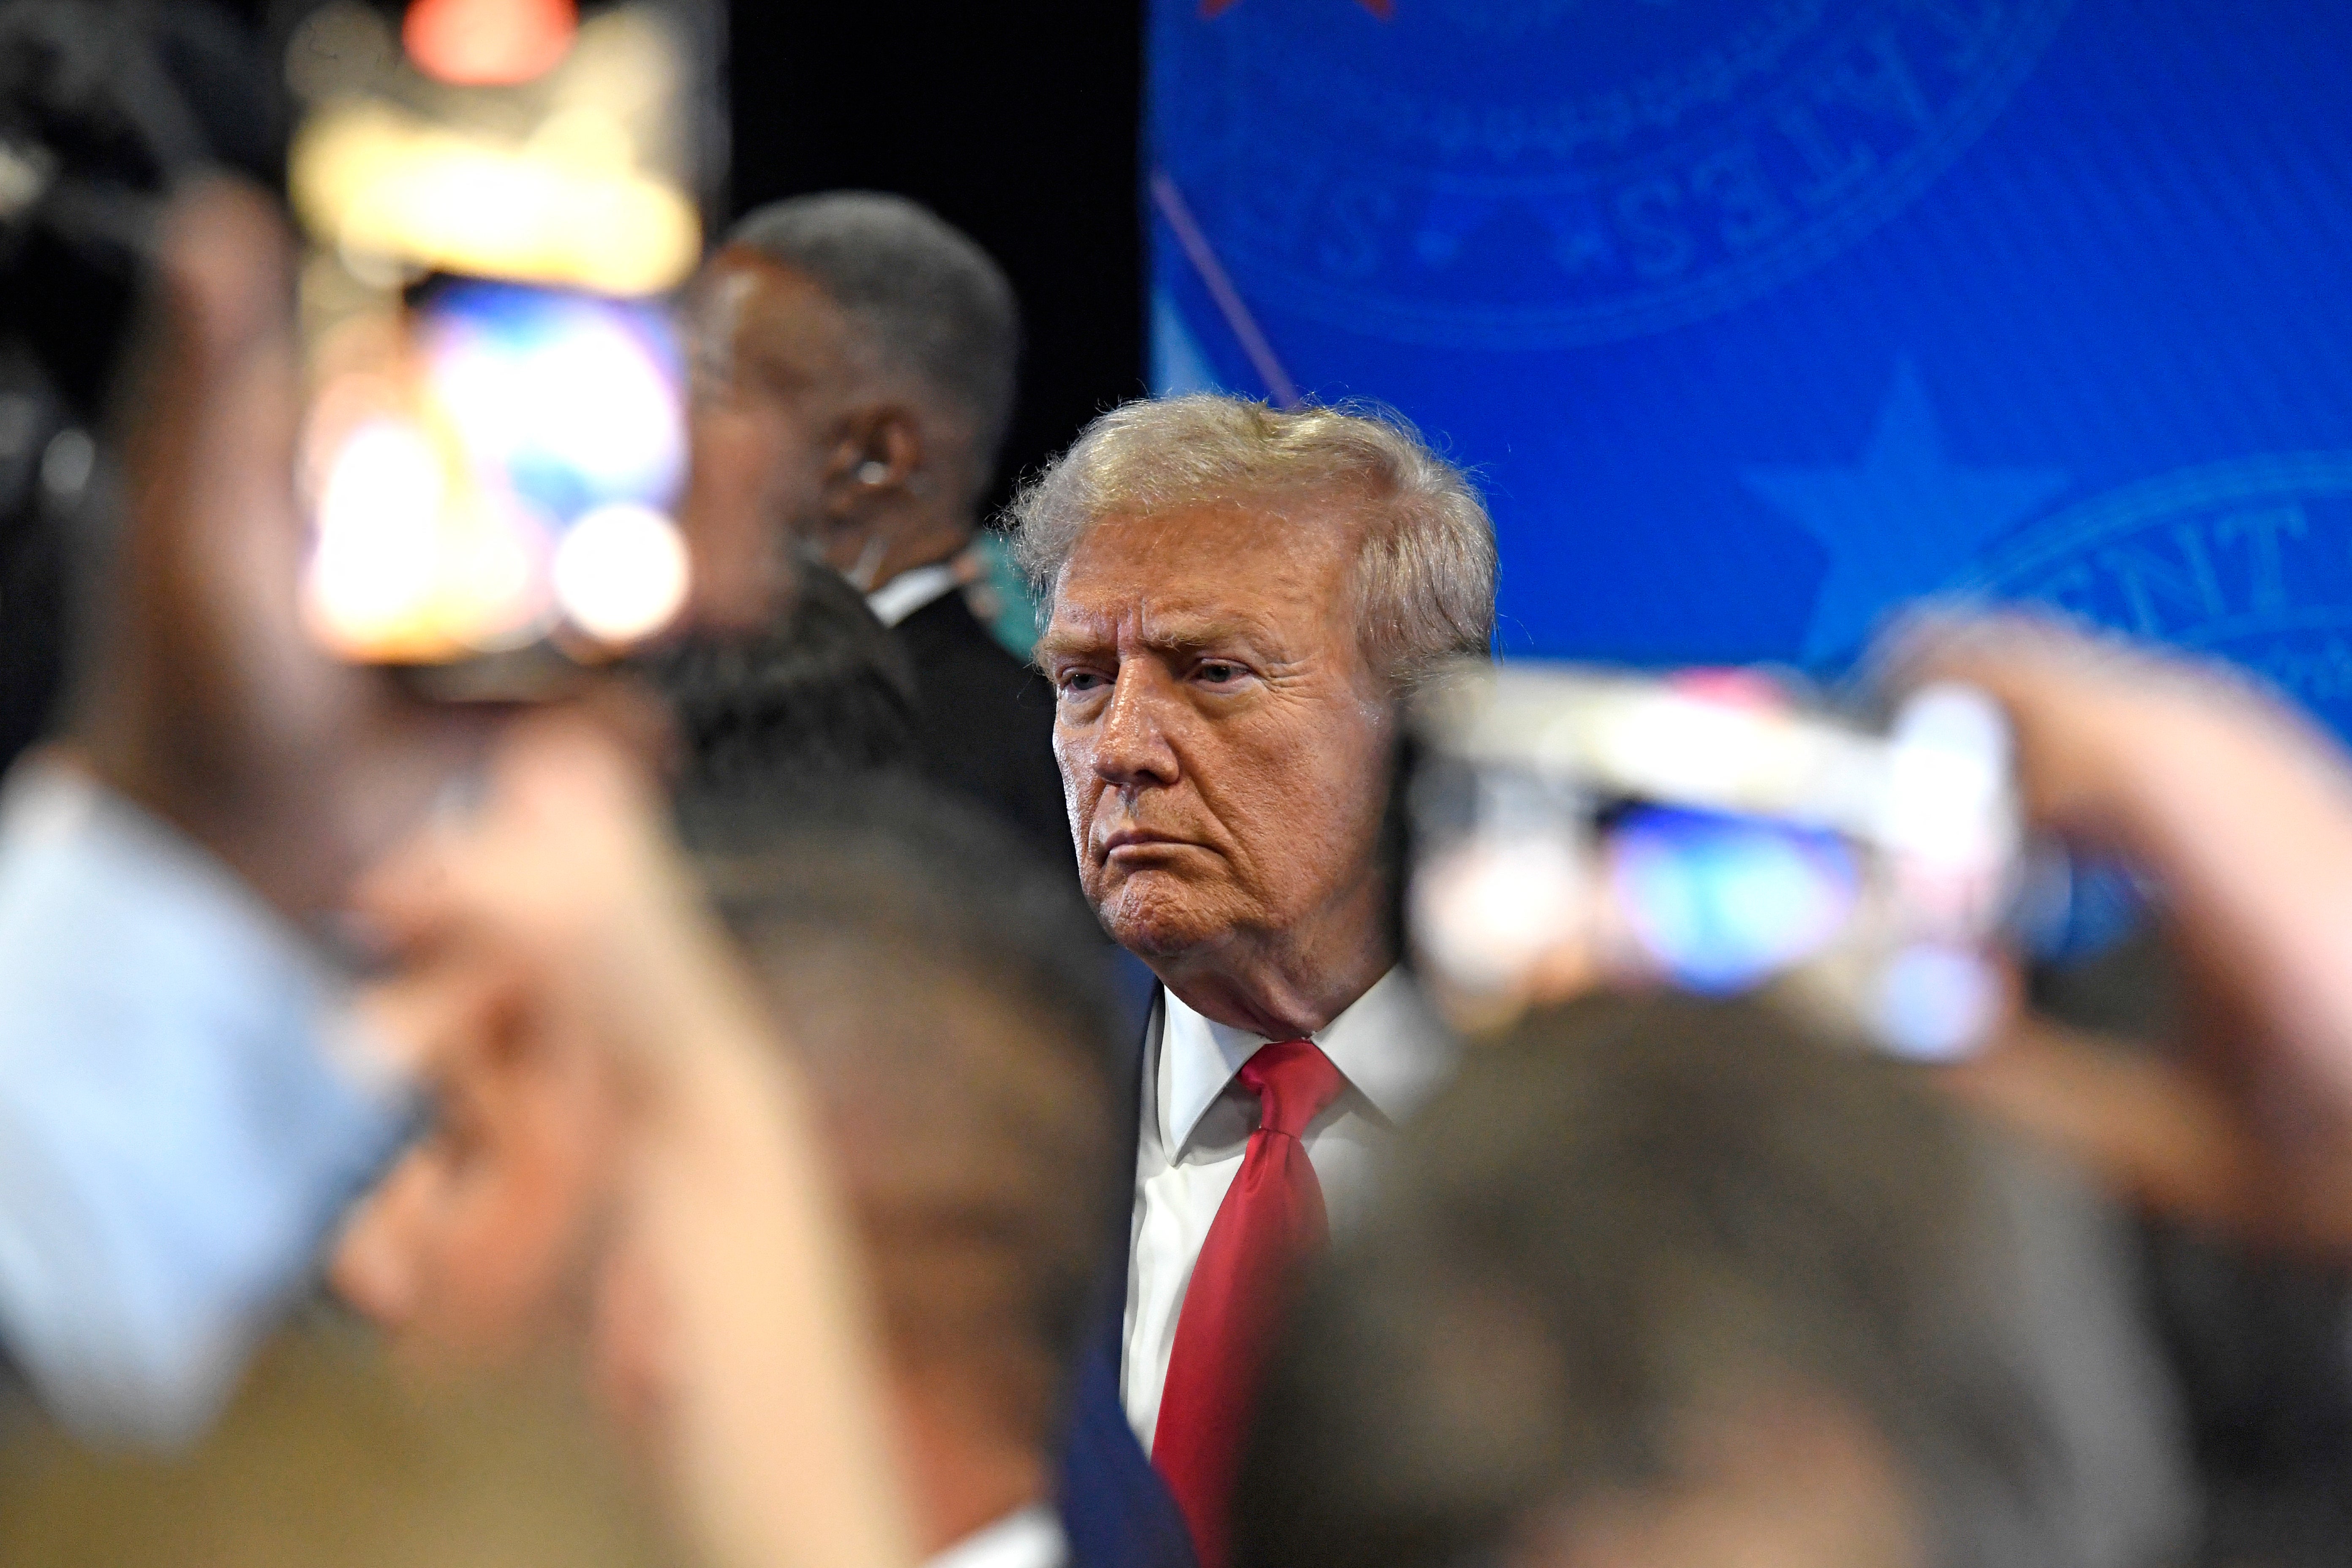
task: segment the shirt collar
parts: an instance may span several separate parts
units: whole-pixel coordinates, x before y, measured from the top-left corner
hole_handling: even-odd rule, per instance
[[[1402,967],[1394,967],[1310,1038],[1379,1114],[1394,1123],[1409,1117],[1442,1080],[1454,1063],[1457,1047]],[[1162,986],[1160,1031],[1162,1145],[1172,1158],[1186,1144],[1200,1121],[1234,1075],[1267,1040],[1257,1034],[1213,1022]]]
[[[1043,1502],[1029,1505],[965,1537],[928,1561],[923,1568],[1063,1568],[1067,1559],[1066,1541],[1054,1509]]]
[[[868,607],[885,626],[895,626],[957,586],[952,563],[941,562],[914,568],[897,575],[866,596]]]

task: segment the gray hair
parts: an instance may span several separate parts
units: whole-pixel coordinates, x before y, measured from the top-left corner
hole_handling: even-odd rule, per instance
[[[807,275],[870,333],[885,359],[946,398],[971,421],[982,485],[994,463],[1013,411],[1021,334],[1018,302],[1006,275],[979,245],[918,202],[888,194],[846,191],[794,197],[761,207],[738,222],[725,244],[748,247],[772,261]]]
[[[1497,561],[1492,522],[1468,475],[1432,449],[1410,423],[1391,411],[1359,404],[1279,410],[1259,402],[1212,394],[1129,402],[1096,418],[1062,458],[1024,483],[1009,508],[1015,557],[1042,601],[1050,602],[1056,577],[1085,532],[1108,515],[1304,491],[1353,490],[1369,500],[1353,589],[1368,660],[1401,686],[1411,686],[1450,655],[1486,656],[1494,632]]]

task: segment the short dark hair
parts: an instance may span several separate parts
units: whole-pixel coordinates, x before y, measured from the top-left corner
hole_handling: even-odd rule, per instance
[[[907,654],[851,584],[823,564],[793,557],[788,605],[768,628],[751,635],[698,635],[646,659],[642,669],[669,706],[682,753],[679,795],[688,797],[813,790],[846,776],[919,767],[916,680]]]
[[[844,190],[795,197],[762,206],[740,220],[725,240],[806,275],[871,332],[886,357],[949,400],[971,421],[977,467],[976,488],[986,484],[1011,424],[1022,333],[1017,299],[1004,272],[974,241],[919,203],[897,195]]]
[[[1105,1248],[1126,1186],[1114,1138],[1109,1062],[1118,1017],[1106,947],[1070,880],[982,811],[916,779],[889,778],[848,794],[686,804],[684,830],[715,899],[766,984],[835,1134],[835,1153],[867,1247],[892,1352],[920,1365],[950,1366],[987,1392],[1006,1430],[1042,1447],[1050,1441],[1097,1307]]]
[[[1374,1220],[1310,1289],[1270,1375],[1236,1510],[1236,1561],[1251,1567],[1408,1568],[1499,1559],[1514,1535],[1589,1499],[1689,1481],[1677,1436],[1745,1396],[1790,1385],[1827,1399],[1884,1440],[1937,1568],[2160,1560],[2181,1520],[2175,1492],[2106,1486],[2130,1467],[2093,1449],[2049,1366],[2108,1329],[2100,1300],[2064,1299],[2063,1345],[2042,1344],[2047,1283],[2023,1258],[2017,1203],[1980,1133],[1897,1065],[1840,1053],[1767,1005],[1667,997],[1593,1001],[1533,1020],[1479,1052],[1408,1133]],[[2161,1434],[2169,1410],[2159,1391],[2130,1387],[2098,1410]],[[2159,1435],[2152,1466],[2168,1484],[2184,1479]]]

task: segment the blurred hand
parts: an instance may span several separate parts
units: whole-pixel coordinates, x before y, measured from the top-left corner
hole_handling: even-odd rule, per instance
[[[391,1026],[462,1040],[452,1024],[486,1007],[528,1007],[548,1039],[606,1053],[637,1099],[675,1089],[689,1046],[713,1040],[727,1052],[768,1038],[772,1026],[667,833],[666,806],[635,731],[650,727],[616,689],[594,702],[543,707],[516,716],[486,754],[479,801],[465,812],[443,812],[358,882],[352,907],[403,963],[396,975],[371,990],[370,1005]]]
[[[2040,829],[2126,859],[2158,885],[2160,918],[2187,985],[2190,1035],[2180,1053],[2162,1058],[2026,1019],[2002,1047],[1949,1074],[1954,1089],[2067,1146],[2147,1203],[2260,1238],[2334,1248],[2352,1246],[2352,772],[2336,744],[2271,697],[2231,675],[2024,615],[1916,621],[1894,638],[1885,657],[1895,685],[1947,678],[1973,683],[2004,703],[2015,725],[2027,814]]]
[[[184,195],[168,213],[142,352],[121,413],[125,440],[121,537],[100,586],[68,735],[73,751],[101,780],[203,842],[287,915],[303,921],[339,903],[352,877],[417,821],[447,778],[472,757],[492,721],[486,713],[413,700],[384,671],[347,666],[320,652],[307,635],[297,606],[305,534],[292,492],[300,387],[291,317],[289,242],[271,204],[254,188],[221,180]]]

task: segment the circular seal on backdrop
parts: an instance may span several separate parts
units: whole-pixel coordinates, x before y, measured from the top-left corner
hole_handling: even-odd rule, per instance
[[[2068,510],[2030,528],[1957,585],[1965,593],[2049,602],[2106,626],[2221,656],[2263,675],[2310,708],[2340,733],[2352,735],[2352,450],[2254,457],[2188,468],[2135,484]]]
[[[2071,0],[1397,0],[1386,23],[1336,0],[1246,0],[1207,18],[1185,0],[1163,0],[1152,68],[1157,152],[1233,273],[1254,297],[1339,325],[1403,341],[1469,348],[1551,348],[1623,339],[1684,324],[1751,300],[1814,268],[1906,206],[1992,121],[2044,50]]]

